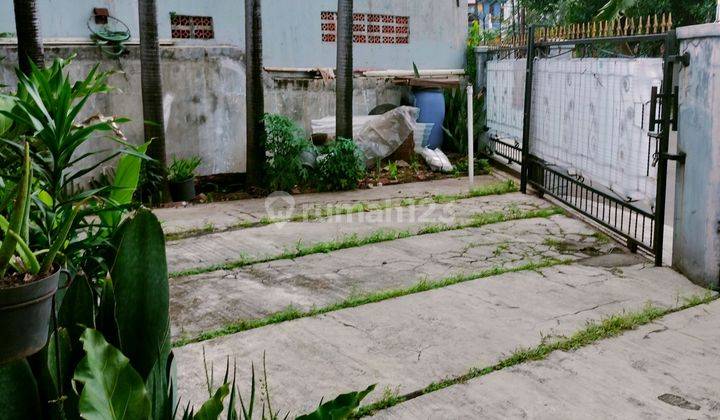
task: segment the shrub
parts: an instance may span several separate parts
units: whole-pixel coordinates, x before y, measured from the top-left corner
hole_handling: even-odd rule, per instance
[[[301,158],[302,153],[312,149],[314,145],[305,137],[301,128],[289,118],[280,115],[266,114],[264,118],[266,134],[266,174],[269,187],[274,190],[289,190],[298,185],[305,183],[308,177],[308,170]]]
[[[171,164],[168,169],[168,179],[172,182],[182,182],[190,179],[195,176],[195,172],[202,162],[201,158],[194,156],[189,158],[179,158],[174,157]]]
[[[316,167],[316,176],[317,188],[322,191],[348,190],[357,188],[359,182],[365,175],[365,171],[364,156],[355,143],[351,140],[342,138],[338,138],[337,140],[326,145],[321,148],[319,154]]]
[[[467,100],[467,94],[464,88],[456,88],[445,91],[445,97],[446,109],[445,120],[442,128],[445,134],[444,139],[443,150],[466,154],[468,150],[467,147],[467,121],[468,117]],[[475,142],[482,136],[485,123],[484,99],[476,97],[473,99],[474,135]]]

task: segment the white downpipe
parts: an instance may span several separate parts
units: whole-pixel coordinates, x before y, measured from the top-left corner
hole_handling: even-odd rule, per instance
[[[467,110],[468,140],[468,170],[469,182],[471,186],[474,184],[474,126],[473,97],[474,93],[472,84],[467,86]]]
[[[720,0],[717,0],[716,15],[715,23],[720,23]]]

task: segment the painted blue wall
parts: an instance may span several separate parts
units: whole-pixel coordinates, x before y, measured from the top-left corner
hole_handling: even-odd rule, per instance
[[[355,12],[410,16],[410,41],[408,45],[376,44],[355,44],[355,68],[360,69],[411,69],[414,61],[422,69],[464,68],[464,55],[467,32],[467,9],[463,2],[457,3],[451,0],[360,0],[355,2]],[[321,42],[320,12],[336,10],[337,0],[265,0],[263,4],[264,47],[265,65],[277,67],[335,67],[335,44]],[[86,25],[94,7],[107,7],[112,15],[124,21],[130,28],[133,38],[138,38],[137,0],[38,0],[42,32],[47,41],[70,40],[87,40],[89,32]],[[213,16],[216,39],[211,41],[197,40],[172,40],[177,44],[199,44],[244,46],[244,2],[240,0],[158,0],[158,25],[161,39],[170,39],[170,13]],[[0,0],[0,32],[15,32],[12,0]]]

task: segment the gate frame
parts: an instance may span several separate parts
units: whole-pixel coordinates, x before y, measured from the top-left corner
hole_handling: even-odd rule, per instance
[[[528,27],[526,53],[526,70],[521,171],[521,192],[526,193],[528,183],[542,195],[546,193],[626,239],[628,247],[635,252],[639,246],[653,253],[656,267],[663,265],[664,226],[667,188],[668,160],[683,160],[683,155],[669,155],[669,138],[677,117],[677,92],[674,88],[674,63],[679,62],[688,65],[690,57],[678,55],[679,46],[675,29],[659,34],[632,35],[550,41],[546,35],[541,42],[534,38],[539,27],[532,25]],[[653,94],[652,109],[659,104],[661,108],[661,117],[659,121],[652,114],[647,136],[658,139],[657,154],[657,187],[654,213],[648,212],[550,168],[546,163],[531,154],[530,150],[533,76],[536,53],[539,48],[586,45],[599,43],[650,42],[663,41],[663,77],[660,95]],[[598,198],[597,202],[591,200],[595,207],[595,211],[577,200],[573,202],[557,194],[553,188],[548,188],[546,184],[546,172],[550,173],[553,183],[562,184],[566,188],[574,188],[586,197]],[[635,213],[635,237],[617,229],[618,207],[621,212],[621,230],[624,224],[625,210],[629,210],[629,220]],[[645,234],[645,222],[649,218],[653,224],[650,236],[651,247],[643,242]],[[610,217],[614,205],[615,214],[615,225],[603,220],[607,210]],[[642,241],[637,241],[638,219],[642,216]],[[653,133],[659,124],[659,131]],[[597,216],[602,209],[602,217]],[[632,226],[631,220],[628,229]]]

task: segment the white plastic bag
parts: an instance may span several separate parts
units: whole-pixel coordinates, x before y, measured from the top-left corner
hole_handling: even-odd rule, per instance
[[[450,172],[454,170],[453,166],[450,162],[446,155],[438,148],[434,150],[425,147],[421,150],[421,154],[426,162],[430,167],[433,171]]]

